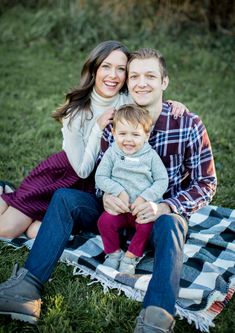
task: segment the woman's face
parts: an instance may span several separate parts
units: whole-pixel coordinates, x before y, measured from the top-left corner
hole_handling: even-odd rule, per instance
[[[100,96],[108,98],[116,95],[124,85],[126,78],[126,74],[127,56],[123,52],[119,50],[114,50],[116,51],[111,52],[108,57],[104,59],[104,60],[98,68],[96,75],[95,84],[95,90]]]

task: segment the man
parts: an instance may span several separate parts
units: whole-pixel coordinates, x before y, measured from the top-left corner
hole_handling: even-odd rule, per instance
[[[146,202],[138,206],[132,213],[137,216],[137,222],[144,223],[155,221],[153,229],[152,240],[155,253],[153,274],[144,299],[143,308],[139,315],[134,333],[173,332],[176,299],[178,295],[181,269],[183,262],[183,248],[187,231],[187,220],[193,212],[210,202],[215,192],[216,186],[216,179],[213,158],[209,139],[205,128],[201,121],[195,114],[185,113],[182,118],[174,119],[170,114],[170,106],[162,101],[163,93],[169,82],[165,60],[159,52],[151,49],[141,49],[132,54],[128,64],[128,89],[135,102],[148,110],[154,120],[155,125],[151,133],[149,142],[161,157],[168,171],[169,181],[168,189],[161,203]],[[106,211],[116,214],[127,212],[128,208],[119,198],[105,194],[104,199],[104,206]],[[104,151],[112,140],[110,128],[106,128],[102,145]]]
[[[164,59],[157,51],[150,49],[141,49],[133,54],[129,62],[128,73],[128,82],[129,90],[135,102],[148,109],[154,120],[155,124],[150,137],[149,142],[156,150],[162,159],[168,171],[169,179],[169,187],[162,203],[156,204],[147,201],[139,205],[132,213],[137,216],[137,222],[144,223],[155,221],[152,240],[155,251],[155,257],[153,274],[144,301],[144,307],[138,318],[135,333],[144,332],[171,332],[174,325],[175,302],[178,294],[183,248],[187,231],[187,219],[196,210],[209,203],[215,191],[216,185],[216,179],[212,154],[209,140],[205,128],[199,118],[192,114],[187,114],[176,120],[170,115],[170,105],[162,102],[163,92],[168,86],[168,78]],[[96,196],[76,190],[68,189],[61,189],[55,193],[46,214],[33,247],[23,269],[17,267],[8,281],[0,285],[0,314],[10,314],[14,318],[28,321],[32,323],[36,322],[40,315],[41,293],[42,284],[48,280],[58,260],[75,225],[83,230],[96,231],[96,222],[102,211],[102,206]],[[114,214],[122,213],[127,210],[126,205],[118,198],[105,194],[104,199],[104,206],[106,210]],[[103,152],[113,140],[110,126],[105,129],[102,145]]]

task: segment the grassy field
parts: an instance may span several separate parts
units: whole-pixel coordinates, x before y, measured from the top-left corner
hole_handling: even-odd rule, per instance
[[[0,81],[0,179],[7,179],[17,185],[37,163],[51,154],[61,149],[61,137],[60,125],[50,117],[51,112],[63,101],[65,93],[78,83],[81,65],[87,53],[95,44],[89,43],[85,50],[69,44],[54,43],[44,31],[40,32],[40,18],[45,16],[21,9],[6,12],[1,18],[0,23],[1,38],[0,67],[1,76]],[[218,190],[212,204],[235,208],[234,181],[234,140],[235,118],[233,101],[235,84],[234,67],[234,44],[231,38],[218,35],[214,36],[192,29],[177,36],[160,32],[139,41],[136,37],[122,39],[131,48],[146,46],[159,48],[168,61],[170,84],[166,97],[185,103],[191,111],[200,115],[207,128],[213,146],[218,178]],[[127,333],[132,331],[135,318],[140,309],[140,304],[130,300],[114,291],[104,294],[99,284],[87,285],[90,279],[72,276],[72,269],[59,263],[50,282],[45,286],[41,319],[36,327],[20,322],[10,322],[7,317],[0,316],[0,332],[64,332]],[[9,275],[15,262],[23,263],[28,251],[24,249],[17,251],[5,247],[3,243],[0,243],[0,281],[5,280]],[[230,333],[235,326],[234,317],[235,303],[234,298],[215,321],[216,327],[211,329],[210,333]],[[177,320],[176,333],[198,332],[195,328],[184,321]],[[101,38],[110,39],[108,33]]]

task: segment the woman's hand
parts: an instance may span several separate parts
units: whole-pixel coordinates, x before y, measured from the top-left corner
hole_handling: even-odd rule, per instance
[[[188,108],[183,104],[179,102],[170,100],[167,101],[172,105],[172,109],[171,114],[173,115],[174,119],[177,119],[179,117],[183,117],[181,116],[185,113],[183,112],[189,112]]]
[[[102,130],[110,123],[112,123],[113,118],[115,110],[113,107],[112,109],[106,110],[101,116],[97,118],[97,122],[101,130]]]

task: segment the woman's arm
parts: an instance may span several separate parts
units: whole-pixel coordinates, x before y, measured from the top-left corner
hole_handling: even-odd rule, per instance
[[[69,119],[64,119],[63,122],[63,129],[62,129],[64,141],[63,142],[63,148],[66,154],[71,165],[77,174],[81,178],[87,178],[90,174],[94,168],[95,164],[100,148],[100,143],[102,135],[103,129],[112,120],[114,109],[106,110],[100,117],[98,117],[91,130],[90,134],[85,132],[87,126],[81,126],[82,118],[82,114],[79,114],[76,118],[72,120],[69,126]],[[84,137],[90,136],[86,144]],[[85,122],[89,121],[93,120],[85,120]]]

